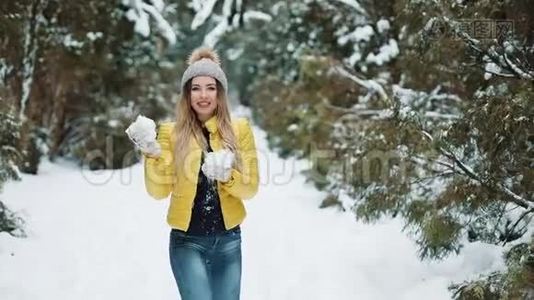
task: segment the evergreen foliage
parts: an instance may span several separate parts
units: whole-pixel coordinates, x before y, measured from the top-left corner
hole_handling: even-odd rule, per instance
[[[17,119],[13,114],[13,110],[9,110],[5,107],[0,107],[0,194],[5,183],[12,180],[20,180],[20,175],[16,165],[19,160],[21,155],[16,147],[19,137],[19,123]],[[25,236],[23,227],[24,223],[22,219],[17,214],[13,212],[3,203],[0,197],[0,232],[6,232],[14,236]]]
[[[450,286],[455,299],[519,299],[534,297],[532,269],[532,220],[534,209],[534,45],[534,18],[529,0],[505,1],[422,1],[416,0],[370,1],[363,0],[249,1],[218,0],[213,7],[199,1],[168,1],[163,13],[177,35],[174,45],[161,30],[149,35],[137,34],[138,26],[128,18],[132,1],[89,1],[25,0],[0,3],[0,96],[7,107],[15,107],[6,120],[20,113],[20,127],[0,130],[10,143],[0,165],[0,184],[15,177],[14,161],[26,172],[37,173],[40,158],[69,157],[93,169],[126,167],[138,160],[123,131],[139,112],[158,120],[174,113],[176,83],[184,67],[184,56],[202,43],[212,45],[220,52],[231,83],[231,97],[251,107],[256,123],[266,130],[269,145],[284,157],[308,158],[314,166],[304,173],[316,187],[329,192],[321,207],[335,206],[354,213],[355,217],[370,223],[384,217],[403,218],[406,232],[416,240],[421,259],[440,259],[459,252],[467,242],[483,242],[502,246],[508,268],[473,281]],[[149,6],[159,1],[143,0]],[[1,118],[1,126],[12,124]]]

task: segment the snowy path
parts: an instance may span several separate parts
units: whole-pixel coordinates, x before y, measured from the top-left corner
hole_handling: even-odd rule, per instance
[[[179,299],[167,258],[168,228],[165,222],[167,202],[152,201],[145,192],[141,164],[125,170],[87,174],[66,163],[55,164],[43,163],[40,176],[25,176],[23,181],[9,184],[1,196],[13,210],[21,212],[26,220],[29,237],[25,239],[15,239],[0,233],[0,298],[4,300],[139,299]],[[323,195],[304,182],[304,178],[295,171],[291,172],[292,165],[303,168],[303,163],[281,160],[267,150],[264,133],[256,128],[255,133],[260,156],[261,185],[259,194],[247,204],[249,214],[243,226],[243,256],[244,262],[242,300],[313,300],[450,299],[446,286],[452,280],[462,280],[478,272],[484,272],[498,267],[501,261],[496,249],[481,245],[469,245],[460,256],[449,259],[439,264],[428,264],[417,261],[414,244],[400,231],[400,221],[386,221],[371,226],[356,222],[351,215],[331,209],[317,209]]]

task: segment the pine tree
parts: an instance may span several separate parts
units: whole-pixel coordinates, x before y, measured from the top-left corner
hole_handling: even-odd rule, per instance
[[[161,14],[166,14],[161,1],[146,1],[140,6],[140,1],[95,1],[85,2],[32,0],[28,1],[3,1],[0,6],[4,18],[0,27],[0,63],[5,66],[3,77],[5,84],[0,87],[0,93],[7,95],[5,100],[14,104],[22,120],[21,135],[18,147],[22,155],[19,165],[21,172],[37,173],[39,162],[44,155],[53,160],[58,157],[65,157],[87,165],[91,168],[119,168],[128,166],[139,160],[123,131],[139,112],[154,118],[160,117],[173,110],[171,93],[177,76],[166,52],[167,47],[175,41]],[[146,27],[140,26],[134,17],[137,13],[148,15]],[[153,34],[142,35],[136,30],[140,27],[152,29]],[[94,154],[105,159],[96,158]],[[134,9],[141,7],[141,11]]]
[[[250,100],[257,122],[267,130],[270,145],[285,156],[294,155],[311,159],[315,166],[307,174],[318,187],[329,192],[323,206],[332,204],[354,212],[358,218],[371,222],[385,216],[400,217],[406,221],[406,231],[416,238],[421,259],[439,259],[460,251],[465,243],[479,241],[503,246],[503,254],[515,258],[509,260],[509,270],[482,281],[486,285],[497,277],[502,283],[490,292],[496,297],[513,298],[532,294],[527,285],[532,284],[528,262],[531,254],[516,255],[518,249],[531,249],[520,245],[530,244],[524,235],[531,224],[534,190],[532,132],[533,107],[529,103],[533,96],[532,16],[526,13],[527,1],[502,2],[480,1],[422,1],[398,0],[384,7],[365,1],[344,2],[333,6],[331,1],[305,1],[274,5],[270,12],[274,19],[243,40],[231,35],[232,47],[239,49],[239,41],[246,43],[239,57],[251,63],[242,66],[248,87],[242,95]],[[499,22],[508,20],[514,21],[514,33]],[[463,288],[458,297],[466,297],[468,289]],[[480,38],[481,34],[493,34],[488,38]],[[489,31],[479,27],[489,24]]]
[[[0,197],[4,184],[12,180],[20,180],[20,175],[17,167],[17,163],[20,159],[20,154],[16,147],[19,137],[19,128],[20,128],[18,119],[15,115],[13,110],[9,110],[4,106],[0,108]],[[6,232],[14,236],[24,236],[23,221],[19,216],[7,208],[8,207],[0,200],[0,232]]]

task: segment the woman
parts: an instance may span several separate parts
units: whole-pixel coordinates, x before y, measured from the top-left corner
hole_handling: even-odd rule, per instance
[[[217,54],[212,49],[203,48],[194,51],[189,59],[189,65],[181,79],[181,98],[177,104],[176,123],[164,123],[159,126],[157,140],[161,148],[160,155],[156,157],[145,153],[145,182],[148,193],[155,199],[164,199],[171,195],[166,222],[171,226],[169,250],[171,266],[182,300],[239,300],[241,276],[241,238],[240,225],[246,214],[242,200],[252,198],[258,190],[257,157],[253,133],[247,119],[243,118],[231,121],[227,100],[227,79],[220,65]]]

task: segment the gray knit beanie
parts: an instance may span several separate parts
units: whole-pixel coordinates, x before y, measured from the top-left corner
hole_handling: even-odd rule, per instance
[[[181,82],[181,92],[184,93],[185,84],[191,79],[197,76],[209,76],[214,78],[221,83],[221,84],[226,94],[228,90],[227,83],[227,79],[225,74],[220,65],[220,61],[217,53],[213,49],[209,48],[200,48],[193,51],[188,60],[189,67],[185,71],[182,77]]]

